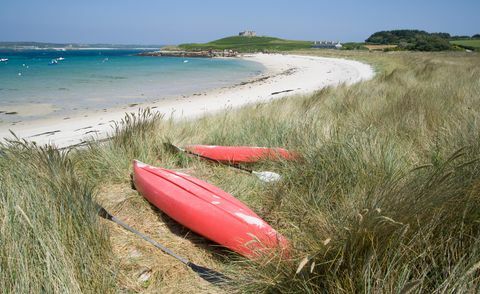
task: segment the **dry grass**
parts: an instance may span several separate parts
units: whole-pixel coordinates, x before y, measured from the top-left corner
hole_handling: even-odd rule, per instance
[[[397,45],[364,45],[368,50],[373,51],[383,51],[385,49],[390,49],[398,47]]]
[[[112,223],[105,221],[110,231],[112,248],[118,262],[117,285],[119,289],[138,292],[184,293],[188,292],[203,293],[217,293],[219,290],[196,276],[186,267],[176,260],[160,251],[131,233]],[[222,269],[221,263],[216,262],[212,252],[205,249],[208,244],[204,239],[192,233],[175,222],[150,205],[126,184],[114,184],[100,189],[98,195],[99,202],[117,217],[166,246],[192,261],[214,268]]]

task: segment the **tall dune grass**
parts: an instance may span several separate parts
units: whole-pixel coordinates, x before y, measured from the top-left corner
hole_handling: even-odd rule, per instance
[[[67,243],[87,256],[109,251],[104,232],[96,224],[93,215],[88,213],[90,199],[95,190],[90,184],[107,189],[109,184],[128,185],[132,159],[137,158],[146,162],[171,168],[188,168],[199,172],[204,178],[238,197],[292,241],[292,258],[288,260],[272,260],[254,263],[230,256],[218,260],[213,257],[205,262],[226,268],[236,280],[235,291],[251,293],[380,292],[479,292],[480,287],[480,60],[477,55],[454,53],[419,54],[409,53],[380,54],[339,52],[334,54],[368,61],[377,67],[377,75],[374,79],[351,86],[324,89],[312,95],[287,98],[206,117],[193,121],[173,122],[147,111],[128,116],[113,127],[111,141],[91,143],[87,148],[66,154],[32,148],[25,155],[15,146],[5,146],[1,176],[7,179],[9,184],[0,184],[3,191],[23,191],[19,195],[41,195],[55,204],[42,205],[42,211],[48,211],[48,207],[62,207],[60,198],[78,201],[71,208],[76,219],[65,220],[77,230],[58,228],[58,234],[71,233],[68,237],[44,234],[45,242]],[[239,145],[281,146],[298,151],[303,157],[295,162],[262,162],[252,167],[258,170],[272,170],[282,174],[284,180],[275,184],[263,185],[248,175],[231,176],[236,172],[170,152],[161,146],[166,140],[180,145],[192,143]],[[70,289],[98,289],[112,281],[107,278],[95,286],[84,278],[102,268],[94,260],[106,260],[106,254],[85,264],[72,257],[72,269],[63,275],[79,283],[56,283]],[[2,219],[18,218],[27,231],[29,225],[18,206],[27,214],[29,202],[10,203],[17,197],[5,197]],[[35,264],[26,272],[37,275],[37,280],[49,281],[45,271],[51,265]],[[138,205],[148,206],[147,202],[132,201],[131,197],[122,202],[121,208],[133,213]],[[92,228],[90,235],[98,244],[79,242],[87,227]],[[8,271],[23,272],[24,263],[17,263]],[[13,172],[5,172],[5,165],[16,162]],[[14,274],[8,274],[5,282],[11,288]],[[46,230],[46,221],[30,222]],[[2,236],[16,236],[11,230],[2,232]],[[116,268],[116,272],[128,274],[128,269]],[[18,253],[21,261],[28,262],[29,258]],[[1,251],[3,262],[10,251]],[[30,177],[39,178],[33,185]],[[311,50],[302,54],[318,54]],[[191,248],[179,248],[188,253]],[[51,223],[65,223],[56,219]],[[145,291],[156,291],[147,286]],[[165,276],[163,272],[152,276]]]
[[[42,148],[21,141],[0,146],[0,288],[2,293],[105,293],[112,292],[114,281],[111,266],[112,259],[107,232],[99,225],[92,199],[94,186],[79,178],[67,153],[62,153],[50,147]]]
[[[374,80],[354,86],[322,91],[312,96],[266,106],[263,115],[292,129],[284,140],[281,132],[271,133],[281,137],[284,145],[293,145],[305,155],[303,161],[283,165],[285,181],[271,188],[262,199],[265,206],[269,205],[273,215],[285,224],[284,232],[293,239],[298,250],[298,262],[281,264],[271,263],[264,266],[253,264],[245,271],[244,290],[255,292],[404,292],[475,292],[479,290],[480,171],[480,59],[464,56],[424,55],[402,55],[385,57],[399,63],[393,70],[380,73]],[[243,120],[243,128],[256,129],[250,125],[260,122],[255,115]],[[304,257],[308,260],[302,269],[297,268]],[[235,116],[231,124],[240,123]]]

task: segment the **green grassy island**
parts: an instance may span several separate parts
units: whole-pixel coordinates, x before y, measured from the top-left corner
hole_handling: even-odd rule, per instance
[[[303,41],[287,40],[273,37],[259,36],[232,36],[205,43],[192,43],[179,45],[180,48],[184,50],[194,51],[209,50],[234,50],[240,52],[260,52],[283,51],[288,51],[312,48],[313,42],[307,41]]]

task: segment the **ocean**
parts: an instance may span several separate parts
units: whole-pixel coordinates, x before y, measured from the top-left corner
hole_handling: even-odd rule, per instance
[[[171,57],[153,57],[135,56],[142,50],[95,50],[24,50],[20,51],[0,50],[0,59],[8,58],[8,62],[0,62],[0,122],[36,119],[47,116],[58,116],[88,109],[97,110],[151,101],[155,101],[168,97],[198,93],[210,89],[232,85],[260,74],[265,69],[262,65],[254,62],[237,59],[183,58]]]

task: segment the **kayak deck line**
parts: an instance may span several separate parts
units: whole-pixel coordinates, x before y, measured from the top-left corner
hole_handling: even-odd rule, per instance
[[[176,172],[171,171],[167,169],[159,168],[154,167],[147,164],[140,168],[146,171],[165,180],[174,185],[187,192],[191,195],[203,201],[213,207],[222,211],[227,215],[243,222],[250,225],[255,225],[261,229],[269,225],[257,215],[253,216],[248,215],[241,212],[234,212],[233,214],[221,205],[222,203],[216,200],[210,201],[198,195],[191,190],[173,181],[167,177],[157,174],[150,170],[144,168],[148,168],[160,170],[187,181],[201,188],[205,188],[196,183],[188,180],[180,176],[175,174]],[[234,206],[239,206],[238,204],[231,201],[215,194],[207,189],[205,189],[212,193],[213,198],[219,197],[218,198],[223,200]],[[241,202],[237,201],[242,205],[241,210],[249,210],[254,213],[253,211]],[[277,232],[274,230],[273,235]],[[213,203],[215,202],[219,204]]]
[[[233,197],[232,196],[232,200],[224,197],[221,194],[226,192],[212,185],[210,185],[218,191],[213,191],[209,188],[202,184],[209,184],[205,182],[201,183],[197,182],[198,180],[184,173],[179,173],[171,170],[155,167],[144,163],[139,161],[136,161],[138,166],[148,172],[163,179],[196,197],[207,202],[209,201],[201,198],[192,191],[188,189],[188,188],[177,183],[160,174],[158,174],[149,169],[159,170],[171,174],[176,177],[180,178],[191,183],[196,186],[206,190],[211,193],[213,198],[217,199],[221,199],[230,203],[235,206],[241,206],[245,209],[250,210],[250,208],[240,201]],[[137,163],[140,162],[141,166]],[[237,201],[232,201],[234,199]]]
[[[244,206],[245,209],[250,209],[250,208],[233,196],[231,200],[225,197],[219,196],[217,194],[227,193],[219,188],[206,182],[201,182],[197,179],[189,175],[188,174],[175,172],[167,169],[161,169],[163,170],[170,173],[174,173],[178,174],[178,176],[187,181],[198,186],[203,188],[208,191],[212,193],[212,198],[222,199],[234,205],[239,205]],[[216,191],[213,190],[218,190]]]
[[[182,189],[198,199],[199,199],[222,211],[227,215],[243,222],[247,224],[252,224],[257,226],[261,228],[265,227],[264,221],[259,217],[251,216],[238,212],[232,213],[226,209],[221,205],[222,203],[216,200],[210,201],[196,194],[192,191],[172,181],[172,180],[147,170],[150,173],[156,176],[158,176],[172,184]],[[229,200],[214,194],[213,193],[211,197],[223,200],[229,203],[234,206],[238,206],[237,204],[232,202]],[[246,209],[241,207],[240,207],[241,210]],[[174,175],[178,177],[180,176]],[[247,207],[249,211],[250,209]],[[254,235],[253,233],[250,234]]]

